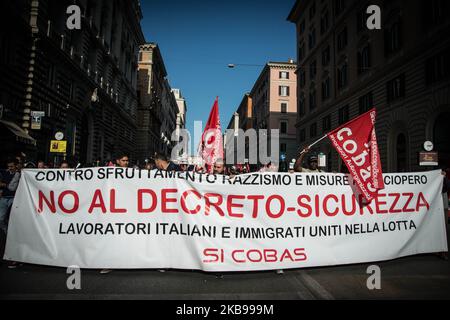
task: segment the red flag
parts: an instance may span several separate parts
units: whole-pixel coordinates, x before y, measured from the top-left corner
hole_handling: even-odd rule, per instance
[[[377,194],[378,190],[384,188],[384,184],[382,176],[382,171],[375,130],[376,109],[374,108],[338,128],[327,135],[346,165],[355,182],[365,199],[370,203]]]
[[[217,159],[223,159],[223,143],[220,120],[218,102],[218,97],[217,97],[212,108],[201,139],[199,149],[199,156],[201,156],[207,167],[208,171],[211,171],[212,167]]]

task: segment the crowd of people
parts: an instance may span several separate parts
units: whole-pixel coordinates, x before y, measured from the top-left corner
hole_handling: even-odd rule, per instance
[[[226,175],[232,177],[237,175],[255,172],[288,172],[292,173],[299,172],[317,173],[323,171],[318,165],[318,159],[316,155],[309,155],[306,162],[306,167],[304,164],[305,157],[310,152],[310,148],[305,148],[299,155],[296,161],[291,163],[288,169],[288,164],[283,160],[277,165],[271,163],[257,167],[251,166],[247,163],[243,165],[226,165],[224,159],[217,159],[213,165],[209,166],[200,166],[194,165],[181,161],[178,163],[173,162],[165,154],[157,153],[152,157],[146,160],[142,166],[135,165],[131,166],[129,154],[125,153],[118,154],[115,160],[104,163],[104,166],[113,166],[125,168],[129,167],[133,167],[137,169],[150,170],[157,169],[167,171],[195,171],[201,173],[211,173],[219,175]],[[44,161],[30,162],[25,161],[25,155],[22,154],[6,161],[6,169],[0,170],[0,232],[7,233],[9,216],[17,188],[19,184],[20,176],[22,170],[31,168],[44,169],[55,168],[55,165],[47,165]],[[443,182],[442,196],[444,205],[444,213],[448,223],[449,198],[450,194],[450,168],[442,168]],[[60,162],[56,168],[61,169],[76,169],[80,167],[80,164],[74,166],[65,160]],[[448,259],[447,252],[441,258]],[[102,273],[107,273],[111,270],[103,270]],[[14,267],[17,265],[13,263],[9,266]],[[348,173],[344,168],[341,172]],[[98,160],[96,165],[101,166]]]

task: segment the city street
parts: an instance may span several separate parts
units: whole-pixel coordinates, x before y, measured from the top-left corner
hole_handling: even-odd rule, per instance
[[[0,300],[131,300],[154,300],[160,308],[165,302],[176,307],[175,315],[208,317],[219,309],[191,306],[199,299],[206,305],[225,300],[224,306],[248,304],[276,306],[306,300],[450,300],[450,263],[448,259],[450,208],[450,1],[316,0],[219,1],[107,0],[2,0],[0,10]],[[264,314],[286,319],[280,308]],[[326,311],[337,313],[334,308],[317,308],[314,317]],[[221,315],[262,315],[247,313],[221,312]],[[300,307],[294,315],[307,315]]]
[[[381,267],[381,290],[367,290],[366,281],[370,275],[366,273],[369,264],[289,270],[280,275],[273,271],[261,272],[216,274],[192,271],[169,270],[163,273],[156,270],[115,270],[108,274],[100,274],[98,270],[81,270],[81,290],[67,290],[66,281],[69,276],[64,268],[25,265],[15,269],[8,269],[6,263],[2,263],[0,270],[0,299],[144,299],[179,300],[273,300],[322,299],[450,299],[450,262],[433,255],[420,255],[376,264]]]

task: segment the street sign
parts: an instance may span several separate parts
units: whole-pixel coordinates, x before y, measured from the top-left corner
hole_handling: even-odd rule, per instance
[[[432,142],[430,141],[426,141],[423,146],[425,151],[429,152],[433,151],[434,146]]]
[[[56,140],[61,141],[64,137],[64,133],[59,131],[60,132],[58,132],[55,134],[55,138]]]
[[[45,111],[31,111],[31,116],[34,117],[44,117],[45,115]]]
[[[34,130],[39,130],[41,129],[42,119],[40,116],[32,116],[31,119],[31,129]]]
[[[31,111],[31,129],[34,130],[39,130],[41,129],[42,119],[45,115],[45,112],[41,111]]]
[[[67,141],[65,141],[51,140],[50,147],[50,152],[53,153],[66,153],[67,145]]]
[[[420,152],[419,155],[419,165],[422,166],[438,166],[438,152]]]

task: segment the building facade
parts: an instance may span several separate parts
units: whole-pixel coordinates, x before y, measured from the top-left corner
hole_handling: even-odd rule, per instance
[[[137,57],[139,45],[145,41],[140,25],[142,14],[138,1],[81,0],[76,2],[81,10],[81,29],[69,30],[66,25],[69,16],[66,12],[72,1],[24,0],[2,2],[2,15],[21,14],[21,19],[12,21],[8,28],[2,28],[2,40],[13,48],[17,54],[17,66],[10,72],[16,74],[14,81],[7,86],[14,86],[17,103],[12,103],[8,88],[3,82],[0,89],[2,98],[12,111],[5,114],[6,118],[18,125],[37,141],[36,158],[51,162],[58,162],[63,158],[86,165],[99,164],[114,158],[118,153],[127,152],[133,159],[136,146],[137,114]],[[63,132],[67,143],[66,154],[50,154],[50,143],[57,131]],[[36,110],[45,114],[41,119],[40,128],[34,129],[32,115]],[[12,28],[24,36],[17,39],[16,33],[7,32]],[[22,68],[26,69],[26,80],[22,76]]]
[[[186,129],[187,104],[185,99],[182,94],[180,89],[172,89],[173,94],[175,98],[178,108],[179,111],[176,118],[176,141],[180,141],[180,130]],[[178,154],[179,157],[185,160],[187,160],[188,155],[187,154],[187,150],[183,153]]]
[[[184,129],[186,128],[187,107],[187,104],[185,99],[182,94],[180,89],[172,89],[172,91],[175,97],[176,102],[178,106],[179,114],[178,112],[177,117],[176,126],[177,130]]]
[[[171,157],[172,148],[176,145],[177,135],[176,129],[177,127],[177,117],[179,113],[179,108],[174,94],[168,80],[166,78],[164,82],[163,99],[162,103],[163,107],[163,119],[161,137],[162,143],[162,147],[161,152]],[[174,138],[174,141],[171,139]]]
[[[167,79],[167,73],[161,53],[157,44],[153,43],[148,43],[140,47],[138,70],[138,91],[139,97],[138,120],[138,150],[137,148],[138,159],[143,160],[153,156],[156,151],[170,155],[172,149],[175,143],[171,141],[172,134],[175,130],[177,125],[177,117],[179,110],[177,102],[174,94]]]
[[[254,129],[254,123],[252,114],[253,110],[252,97],[251,99],[250,93],[246,93],[243,98],[239,106],[236,111],[231,118],[229,123],[227,129],[234,132],[233,137],[224,135],[224,146],[226,150],[228,143],[227,139],[234,139],[234,143],[233,145],[235,149],[233,153],[234,157],[234,162],[238,162],[239,158],[237,156],[237,146],[239,138],[244,141],[245,138],[245,155],[243,156],[244,160],[250,158],[250,152],[257,152],[256,144],[254,142],[253,145],[246,136],[241,137],[238,135],[243,133],[238,131],[241,130],[245,133],[248,129]]]
[[[253,87],[250,93],[252,108],[251,116],[253,121],[253,128],[257,130],[265,129],[268,133],[268,141],[270,141],[271,135],[271,130],[279,130],[279,154],[284,156],[288,159],[294,158],[298,152],[298,147],[296,139],[296,129],[295,125],[297,116],[297,80],[295,76],[295,71],[297,67],[296,63],[291,60],[288,62],[271,62],[267,63]],[[271,144],[269,143],[267,149],[270,154]]]
[[[23,128],[24,109],[24,105],[26,94],[26,86],[28,75],[28,68],[30,57],[30,50],[32,39],[30,24],[30,14],[31,6],[28,0],[16,1],[11,0],[0,2],[0,122],[0,143],[2,151],[0,155],[0,166],[4,167],[6,158],[11,157],[23,152],[31,156],[36,156],[37,149],[35,139],[21,139],[15,134],[9,130],[10,125],[20,129],[23,136],[29,136],[27,130]],[[14,34],[10,31],[14,27]]]
[[[388,1],[326,0],[322,1],[298,0],[287,19],[296,24],[298,65],[297,74],[297,140],[300,145],[307,146],[333,129],[373,107],[377,108],[376,132],[384,172],[420,171],[418,152],[423,151],[423,143],[428,140],[434,142],[435,150],[439,152],[440,165],[450,166],[450,130],[446,129],[446,124],[450,123],[450,40],[448,36],[450,29],[450,20],[447,14],[450,3],[444,0],[416,1]],[[341,171],[342,162],[327,140],[315,147],[315,152],[323,152],[327,157],[329,171]],[[368,15],[365,10],[371,5],[377,5],[381,10],[381,30],[370,30],[367,26]]]

